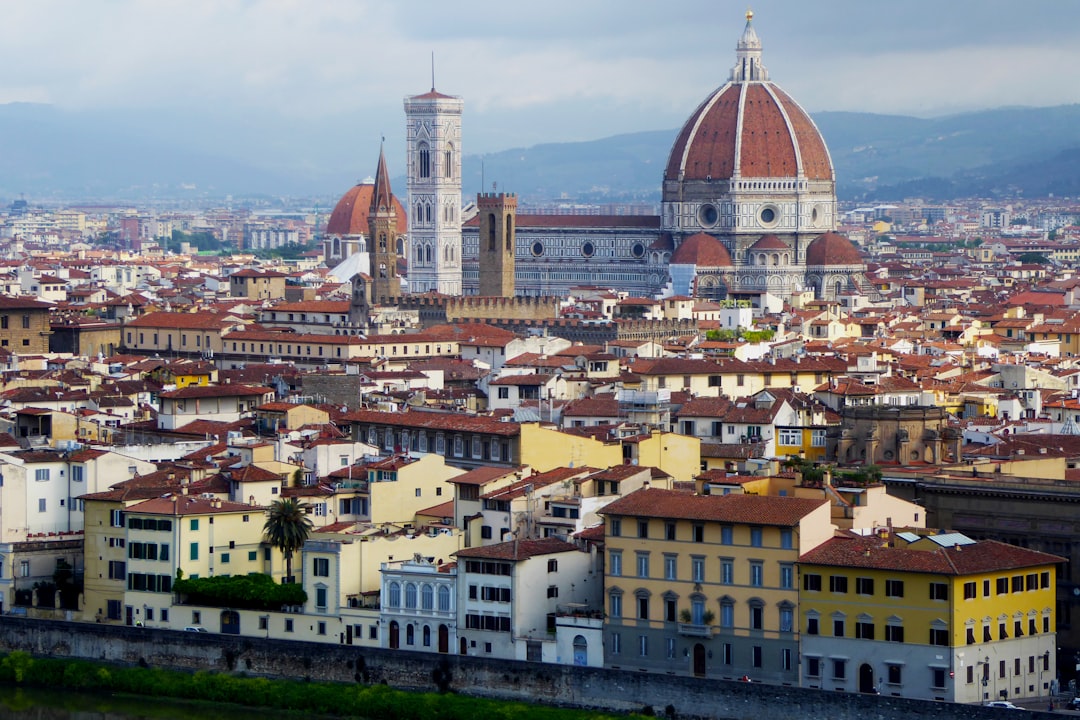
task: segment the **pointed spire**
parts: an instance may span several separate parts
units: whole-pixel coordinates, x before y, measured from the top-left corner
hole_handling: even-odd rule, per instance
[[[754,14],[749,8],[746,13],[746,24],[736,48],[736,63],[731,72],[730,81],[734,82],[769,81],[768,73],[761,61],[762,51],[762,44],[752,24]]]
[[[383,145],[384,141],[380,145],[380,153],[374,183],[374,189],[369,210],[370,213],[381,212],[388,212],[392,210],[392,194]]]

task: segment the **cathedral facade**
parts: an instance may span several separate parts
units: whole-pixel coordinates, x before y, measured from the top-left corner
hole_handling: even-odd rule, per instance
[[[834,170],[828,148],[809,115],[771,79],[762,59],[762,47],[749,12],[728,79],[696,108],[677,134],[663,172],[661,215],[515,215],[509,247],[500,245],[499,267],[514,277],[499,279],[491,276],[491,226],[482,212],[463,222],[461,188],[462,99],[434,91],[405,99],[407,139],[408,292],[454,295],[490,294],[493,287],[527,296],[566,296],[581,286],[609,288],[637,296],[690,295],[712,299],[741,299],[763,306],[766,294],[781,299],[808,292],[826,300],[854,291],[872,294],[860,252],[836,231],[837,211]]]

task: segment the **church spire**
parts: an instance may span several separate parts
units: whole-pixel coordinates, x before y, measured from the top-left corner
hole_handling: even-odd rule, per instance
[[[383,144],[380,144],[380,154],[374,182],[374,189],[369,210],[370,213],[383,212],[387,212],[392,210],[392,195]]]
[[[768,73],[761,61],[762,51],[762,44],[752,24],[753,12],[748,9],[746,13],[746,25],[737,45],[736,52],[736,63],[731,72],[730,81],[736,82],[768,81]]]

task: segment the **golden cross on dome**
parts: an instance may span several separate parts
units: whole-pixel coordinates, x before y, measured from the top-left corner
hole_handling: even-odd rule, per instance
[[[751,22],[754,14],[752,10],[748,6],[745,16],[748,23]]]

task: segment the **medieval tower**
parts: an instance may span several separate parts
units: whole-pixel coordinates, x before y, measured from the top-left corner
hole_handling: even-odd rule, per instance
[[[370,269],[372,278],[371,293],[375,302],[394,301],[401,296],[401,284],[398,272],[398,240],[397,216],[394,205],[384,153],[381,149],[368,216],[369,234]]]
[[[480,225],[479,234],[479,295],[484,296],[511,297],[515,296],[515,262],[517,197],[511,194],[480,193],[477,198],[477,205]]]

